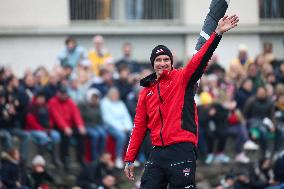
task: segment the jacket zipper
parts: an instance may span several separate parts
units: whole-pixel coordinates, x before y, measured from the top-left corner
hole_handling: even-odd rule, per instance
[[[162,135],[162,130],[164,126],[163,118],[162,113],[160,106],[159,107],[159,112],[162,126],[161,127],[160,132],[160,136],[162,144],[163,147],[164,145],[164,141]],[[157,86],[159,98],[160,101],[163,105],[163,100],[160,93],[160,88],[159,81],[157,85]]]

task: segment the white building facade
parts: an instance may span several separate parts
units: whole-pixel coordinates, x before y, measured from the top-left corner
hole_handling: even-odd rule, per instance
[[[131,6],[135,18],[130,14],[128,4],[130,0],[23,0],[0,0],[0,64],[10,66],[18,74],[22,74],[26,68],[36,69],[40,64],[50,68],[56,63],[56,58],[61,49],[67,36],[74,36],[80,44],[88,49],[92,47],[92,37],[96,34],[102,34],[105,38],[106,46],[116,61],[122,56],[121,47],[124,42],[131,42],[134,48],[133,55],[139,62],[148,62],[151,50],[156,44],[164,44],[174,51],[179,59],[184,61],[192,55],[201,28],[209,7],[211,0],[136,0],[135,3],[140,3],[140,10]],[[263,8],[264,0],[231,0],[227,13],[239,15],[240,19],[239,27],[232,31],[226,33],[216,52],[221,63],[226,67],[232,58],[237,56],[238,46],[244,43],[248,48],[249,55],[253,58],[262,51],[262,43],[272,41],[274,53],[278,59],[284,59],[284,21],[283,17],[284,1],[279,0],[276,15],[273,14],[273,6]]]

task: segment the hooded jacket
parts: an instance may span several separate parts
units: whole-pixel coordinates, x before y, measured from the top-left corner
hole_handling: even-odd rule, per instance
[[[78,108],[79,108],[82,115],[82,117],[87,127],[95,127],[103,124],[102,114],[100,104],[99,102],[97,105],[93,105],[91,101],[91,99],[93,95],[97,95],[99,99],[100,94],[99,90],[98,90],[94,88],[93,89],[89,89],[86,94],[86,100],[78,104]]]
[[[195,89],[195,85],[202,75],[203,74],[208,62],[221,39],[221,37],[214,32],[200,50],[193,57],[188,63],[185,68],[178,70],[174,69],[170,71],[165,70],[160,77],[156,80],[156,74],[154,73],[141,80],[140,84],[145,87],[140,94],[136,109],[136,114],[134,120],[134,125],[125,158],[125,161],[129,162],[133,162],[135,159],[138,151],[146,133],[147,128],[149,129],[153,146],[166,146],[177,143],[184,142],[190,142],[197,146],[198,136],[198,119],[196,106],[194,101]]]
[[[67,127],[71,128],[74,127],[76,128],[81,127],[85,124],[84,123],[79,110],[75,103],[73,102],[71,98],[66,99],[68,100],[63,101],[58,98],[60,97],[55,96],[54,97],[50,99],[48,103],[49,111],[51,118],[51,123],[53,127],[55,126],[62,131]]]
[[[48,109],[48,104],[46,104],[41,106],[37,104],[35,98],[33,98],[28,108],[28,110],[25,121],[26,119],[25,129],[31,131],[35,130],[40,131],[49,130],[47,129],[52,129],[50,117]]]
[[[2,152],[1,155],[1,166],[0,173],[1,179],[5,187],[10,189],[14,189],[18,188],[16,183],[19,182],[23,185],[23,184],[27,184],[28,182],[27,174],[24,168],[23,169],[21,163],[13,158],[12,156],[5,152]]]

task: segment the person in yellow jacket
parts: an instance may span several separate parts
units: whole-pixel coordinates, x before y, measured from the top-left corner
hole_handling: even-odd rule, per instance
[[[238,57],[237,57],[232,60],[230,65],[237,65],[241,66],[245,69],[247,69],[248,65],[252,64],[253,63],[253,59],[249,58],[248,51],[248,47],[246,45],[242,44],[240,44],[238,48]]]
[[[89,60],[90,60],[93,73],[98,76],[99,74],[100,67],[104,64],[107,63],[112,60],[112,56],[111,55],[105,47],[104,49],[104,40],[103,36],[99,35],[95,35],[97,36],[94,36],[93,41],[94,48],[90,50],[89,54],[88,55]]]

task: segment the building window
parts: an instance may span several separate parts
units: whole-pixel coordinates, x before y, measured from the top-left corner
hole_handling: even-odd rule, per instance
[[[164,19],[174,19],[173,10],[173,1],[171,0],[145,0],[144,5],[144,13],[143,18],[146,19],[157,19],[155,20]]]
[[[111,7],[112,9],[111,3],[112,5],[112,0],[70,0],[70,14],[71,20],[103,20],[110,19],[112,16],[112,12]]]
[[[284,18],[284,1],[282,0],[259,0],[260,16],[260,18],[267,19],[277,19]]]
[[[72,21],[77,21],[100,20],[125,20],[123,21],[132,20],[173,20],[180,19],[180,4],[181,0],[70,0],[70,17]]]

